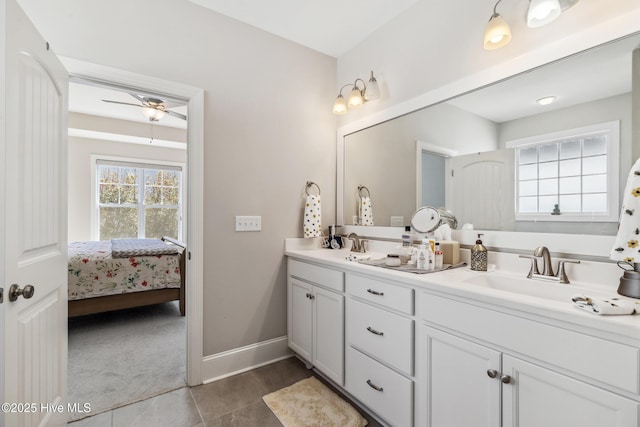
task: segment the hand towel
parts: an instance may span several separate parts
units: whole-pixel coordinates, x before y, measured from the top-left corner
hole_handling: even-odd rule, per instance
[[[607,299],[601,299],[580,295],[575,295],[571,298],[575,306],[588,312],[601,315],[627,315],[636,313],[636,305],[634,302],[628,301],[614,297]]]
[[[624,192],[618,231],[613,248],[611,249],[610,258],[615,261],[640,262],[640,175],[640,159],[638,159],[633,166],[629,174]]]
[[[304,211],[303,224],[304,238],[313,238],[322,236],[321,221],[321,204],[320,195],[307,195],[305,207]]]
[[[372,206],[370,197],[361,197],[359,206],[360,210],[359,214],[360,218],[360,225],[367,226],[372,226],[374,225],[373,221]]]

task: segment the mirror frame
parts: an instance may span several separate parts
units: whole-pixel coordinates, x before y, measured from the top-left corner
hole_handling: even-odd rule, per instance
[[[588,29],[544,47],[504,62],[498,65],[470,75],[462,79],[425,93],[337,128],[336,183],[336,224],[341,225],[343,232],[356,232],[360,235],[375,239],[388,240],[400,239],[403,231],[403,227],[372,227],[344,225],[344,172],[345,160],[344,145],[346,136],[393,119],[449,100],[500,82],[518,75],[597,47],[640,32],[636,22],[631,19],[627,19],[622,22],[607,22],[597,27]],[[490,246],[497,248],[524,251],[532,250],[541,240],[554,251],[559,251],[564,255],[582,255],[608,258],[610,249],[615,241],[615,236],[571,235],[514,232],[482,231]],[[454,230],[454,238],[464,245],[473,245],[473,240],[460,230]],[[572,241],[570,248],[561,242]],[[494,244],[489,243],[494,239]]]

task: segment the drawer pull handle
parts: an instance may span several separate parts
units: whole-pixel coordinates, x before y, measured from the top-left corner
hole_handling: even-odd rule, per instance
[[[369,386],[375,390],[379,392],[383,392],[383,387],[380,387],[372,383],[370,379],[369,379],[366,381]]]
[[[384,296],[384,294],[383,292],[379,292],[371,289],[367,289],[367,292],[374,295],[379,296]]]
[[[383,332],[379,331],[376,330],[370,327],[367,327],[367,330],[372,333],[379,336],[383,336],[384,334]]]
[[[504,384],[509,384],[511,381],[511,377],[508,375],[502,375],[500,378],[501,382]]]
[[[487,375],[491,378],[496,378],[498,373],[497,372],[496,370],[490,369],[488,370],[487,371]]]

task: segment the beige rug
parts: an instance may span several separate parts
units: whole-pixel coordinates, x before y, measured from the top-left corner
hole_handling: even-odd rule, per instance
[[[362,427],[367,425],[367,421],[349,404],[314,377],[309,377],[290,386],[263,396],[263,400],[285,427]]]

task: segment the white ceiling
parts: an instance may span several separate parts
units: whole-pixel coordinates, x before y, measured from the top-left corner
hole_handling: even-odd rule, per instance
[[[354,47],[377,29],[394,18],[420,0],[324,0],[320,1],[300,0],[189,0],[192,2],[250,25],[334,57],[338,57]]]

